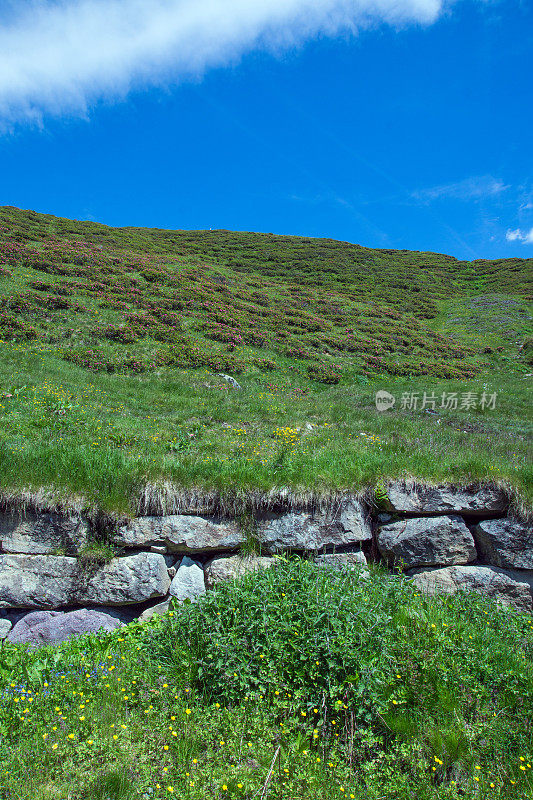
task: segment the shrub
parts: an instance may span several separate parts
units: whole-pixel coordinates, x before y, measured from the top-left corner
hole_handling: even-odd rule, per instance
[[[274,567],[220,587],[201,598],[197,605],[181,605],[172,616],[156,621],[143,646],[177,678],[209,702],[237,703],[252,695],[282,709],[287,695],[304,716],[319,712],[320,726],[327,721],[339,730],[369,725],[395,738],[417,738],[427,753],[442,760],[441,779],[466,766],[473,748],[488,762],[504,743],[516,764],[530,732],[529,711],[533,703],[533,639],[528,618],[472,594],[432,598],[422,597],[402,575],[362,575],[358,569],[336,570],[297,559],[280,558]],[[513,725],[497,718],[502,712]]]
[[[319,363],[315,363],[308,366],[307,373],[310,378],[315,381],[327,384],[336,384],[340,381],[341,375],[334,367],[327,364]]]

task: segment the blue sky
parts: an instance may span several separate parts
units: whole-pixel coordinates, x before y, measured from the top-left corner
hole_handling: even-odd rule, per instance
[[[136,225],[165,228],[252,230],[342,239],[374,247],[440,251],[468,259],[533,255],[533,3],[529,0],[459,0],[448,6],[436,0],[194,0],[49,0],[36,5],[28,0],[0,0],[0,203],[81,219],[92,219],[112,225]]]

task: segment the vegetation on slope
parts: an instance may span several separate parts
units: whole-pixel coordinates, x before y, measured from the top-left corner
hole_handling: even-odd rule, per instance
[[[88,496],[106,507],[131,508],[145,483],[168,479],[178,485],[220,489],[269,489],[280,486],[320,492],[357,488],[403,472],[427,479],[498,479],[515,488],[526,502],[531,502],[527,377],[531,369],[531,260],[461,262],[440,254],[374,250],[347,243],[263,234],[116,229],[88,222],[77,222],[9,208],[0,210],[0,484],[7,488],[46,485]],[[394,393],[398,403],[386,415],[375,412],[374,393],[380,387]],[[236,393],[218,375],[220,371],[237,377],[244,390]],[[442,407],[442,393],[457,393],[458,406]],[[497,392],[495,407],[479,407]],[[437,399],[421,410],[424,396]],[[418,408],[408,399],[418,392]]]
[[[533,619],[501,608],[475,595],[433,598],[421,597],[404,578],[375,574],[363,579],[356,570],[332,571],[298,560],[280,560],[276,567],[227,585],[146,624],[133,624],[112,634],[82,638],[60,646],[27,653],[21,646],[3,644],[0,669],[5,687],[0,697],[0,799],[5,800],[133,800],[255,798],[274,800],[416,798],[420,800],[484,798],[524,800],[533,793],[533,731],[530,711],[533,703]]]

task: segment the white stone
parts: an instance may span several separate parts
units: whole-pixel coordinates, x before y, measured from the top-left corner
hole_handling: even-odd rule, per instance
[[[198,597],[204,594],[206,590],[204,572],[201,566],[186,556],[182,560],[174,578],[172,580],[170,587],[170,594],[180,602],[187,599],[194,601]]]

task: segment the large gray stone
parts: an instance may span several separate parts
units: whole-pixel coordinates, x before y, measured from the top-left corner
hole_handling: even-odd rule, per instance
[[[485,565],[469,565],[467,566],[454,566],[433,570],[416,572],[413,577],[414,584],[420,591],[432,595],[439,593],[454,594],[459,591],[472,591],[492,598],[504,605],[529,614],[533,609],[533,601],[530,582],[533,585],[533,579],[528,582],[515,579],[516,577],[499,568]]]
[[[184,553],[212,552],[237,549],[245,541],[245,537],[235,522],[199,516],[171,515],[163,517],[140,517],[132,520],[126,525],[121,527],[114,539],[117,544],[128,547],[165,546],[169,552]]]
[[[407,486],[400,482],[390,484],[387,493],[388,501],[387,505],[389,510],[401,513],[432,514],[440,514],[485,515],[500,514],[508,508],[508,499],[505,493],[501,490],[493,488],[477,487],[457,488],[445,485],[435,486]]]
[[[85,604],[117,606],[143,602],[158,597],[166,595],[170,584],[167,567],[163,556],[155,553],[140,553],[126,557],[115,559],[103,566],[92,569],[85,568],[74,558],[62,556],[22,555],[0,555],[0,608],[55,608],[68,605],[81,605]]]
[[[0,619],[0,641],[6,638],[12,628],[12,624],[10,620],[4,619]]]
[[[88,531],[86,522],[77,514],[43,513],[29,511],[23,512],[0,512],[0,551],[12,553],[43,554],[60,551],[67,555],[76,554],[87,541]]]
[[[207,588],[212,589],[216,584],[236,579],[249,572],[265,569],[270,567],[275,563],[276,559],[272,557],[258,556],[254,554],[242,556],[238,555],[214,558],[206,564],[205,569],[206,582]]]
[[[335,548],[371,540],[372,536],[370,525],[359,502],[355,501],[347,501],[336,510],[315,513],[305,512],[294,512],[266,519],[259,523],[257,534],[258,541],[267,552],[274,553],[285,550],[316,551],[326,548]]]
[[[205,584],[205,578],[203,568],[197,563],[185,556],[182,560],[172,581],[170,587],[170,594],[179,601],[183,601],[187,599],[193,601],[205,593],[206,589]]]
[[[405,568],[442,565],[465,564],[476,560],[477,555],[473,537],[462,519],[458,516],[444,516],[428,518],[411,518],[381,527],[377,535],[377,543],[381,555],[390,562],[401,564]]]
[[[337,569],[343,569],[356,568],[362,570],[367,570],[367,561],[365,555],[362,551],[348,551],[350,552],[330,553],[319,554],[314,558],[315,562],[321,565]]]
[[[35,647],[62,642],[73,637],[101,631],[111,631],[121,626],[120,621],[113,617],[95,609],[79,609],[68,612],[43,611],[27,614],[13,628],[7,637],[9,642],[18,643],[25,643]]]
[[[533,525],[508,518],[481,521],[474,529],[474,536],[478,551],[483,560],[490,564],[505,568],[533,570]]]
[[[153,553],[140,553],[126,557],[115,559],[100,569],[81,586],[79,603],[89,603],[97,605],[124,605],[144,602],[153,598],[166,596],[170,583],[167,565],[163,556]]]

